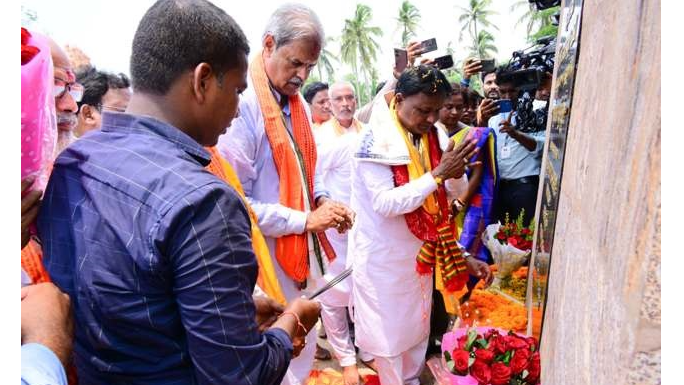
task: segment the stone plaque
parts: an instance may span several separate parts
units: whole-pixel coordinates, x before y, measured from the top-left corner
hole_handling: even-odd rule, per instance
[[[577,60],[579,52],[580,32],[583,0],[565,0],[561,7],[559,29],[557,40],[555,63],[555,70],[549,107],[549,116],[547,130],[547,141],[542,166],[540,187],[541,191],[535,222],[537,227],[531,262],[527,297],[529,309],[528,324],[528,333],[540,338],[549,276],[549,265],[551,258],[554,232],[567,134],[570,118]]]

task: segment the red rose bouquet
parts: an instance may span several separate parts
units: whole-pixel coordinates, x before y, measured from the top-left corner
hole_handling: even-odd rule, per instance
[[[493,259],[498,267],[492,287],[496,288],[500,287],[501,280],[509,276],[516,270],[523,265],[531,252],[533,236],[534,221],[527,227],[523,226],[524,208],[514,223],[510,222],[507,214],[504,224],[497,223],[487,226],[482,235],[483,242],[491,253]]]
[[[451,373],[452,379],[451,383],[461,385],[471,384],[476,385],[535,385],[540,384],[540,358],[538,350],[538,343],[534,337],[528,337],[517,334],[511,331],[506,333],[499,329],[487,328],[468,328],[458,330],[444,335],[442,343],[443,356],[445,365]]]

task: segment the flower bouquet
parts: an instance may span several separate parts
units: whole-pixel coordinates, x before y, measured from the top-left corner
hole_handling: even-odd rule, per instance
[[[522,336],[511,332],[507,333],[500,329],[481,327],[476,328],[461,328],[444,335],[442,341],[442,354],[445,365],[450,372],[449,379],[451,385],[535,385],[540,384],[540,359],[537,340],[533,337]]]
[[[491,253],[493,259],[497,266],[497,271],[495,275],[495,279],[492,285],[493,288],[500,288],[501,280],[509,276],[522,265],[531,253],[533,233],[534,221],[527,227],[523,226],[523,222],[524,211],[523,209],[515,222],[510,222],[507,214],[503,225],[499,223],[493,224],[486,227],[482,235],[482,240]]]

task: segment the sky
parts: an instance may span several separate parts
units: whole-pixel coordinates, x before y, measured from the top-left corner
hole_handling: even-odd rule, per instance
[[[92,63],[101,70],[129,73],[129,61],[133,36],[140,20],[145,12],[155,1],[149,0],[66,0],[62,1],[46,0],[22,0],[22,7],[35,11],[37,15],[37,22],[30,28],[49,34],[59,44],[77,46],[90,57]],[[369,5],[373,13],[372,24],[383,29],[383,36],[377,41],[382,46],[375,65],[382,79],[390,76],[394,59],[393,48],[400,47],[401,31],[397,30],[396,19],[402,0],[321,1],[317,0],[298,0],[318,13],[327,36],[339,37],[346,18],[352,18],[358,2]],[[455,50],[454,59],[458,61],[466,57],[469,38],[459,41],[458,6],[466,6],[469,0],[411,0],[421,13],[422,17],[416,40],[437,38],[438,51],[425,56],[432,57],[443,55],[450,41]],[[251,46],[251,56],[260,51],[263,30],[270,14],[285,1],[267,0],[236,1],[232,0],[214,0],[215,4],[223,9],[236,20],[246,34]],[[519,9],[513,14],[510,9],[515,0],[493,0],[491,9],[498,13],[490,19],[500,30],[490,29],[500,53],[496,57],[499,61],[510,58],[513,51],[527,47],[525,36],[525,26],[514,26],[524,10]],[[335,76],[340,79],[350,70],[345,66],[340,66]],[[339,43],[333,42],[327,49],[334,53],[339,53]]]

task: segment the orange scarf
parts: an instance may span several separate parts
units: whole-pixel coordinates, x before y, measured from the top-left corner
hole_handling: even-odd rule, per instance
[[[31,280],[32,284],[51,282],[49,275],[43,263],[43,258],[41,246],[32,238],[27,245],[21,250],[21,265]]]
[[[309,199],[309,206],[314,210],[313,181],[317,155],[315,142],[304,106],[298,94],[288,98],[291,113],[292,133],[295,144],[299,149],[304,164],[300,166],[297,154],[293,150],[281,108],[272,92],[265,70],[261,52],[250,64],[250,75],[264,120],[265,130],[273,154],[273,158],[279,177],[279,195],[281,204],[294,210],[305,211],[305,199]],[[304,283],[309,273],[309,256],[307,233],[303,234],[290,234],[276,238],[276,259],[287,275],[297,282]],[[310,234],[317,238],[330,262],[335,258],[334,252],[324,233]],[[307,186],[302,186],[300,172],[304,174]],[[305,194],[304,187],[310,194]]]
[[[215,147],[207,147],[205,148],[211,155],[211,162],[205,169],[234,188],[241,197],[250,217],[251,225],[252,244],[259,268],[257,283],[262,290],[270,297],[283,305],[287,304],[285,297],[279,285],[271,259],[269,251],[262,234],[258,226],[258,220],[256,215],[245,199],[244,191],[235,171],[232,167],[218,152]]]

